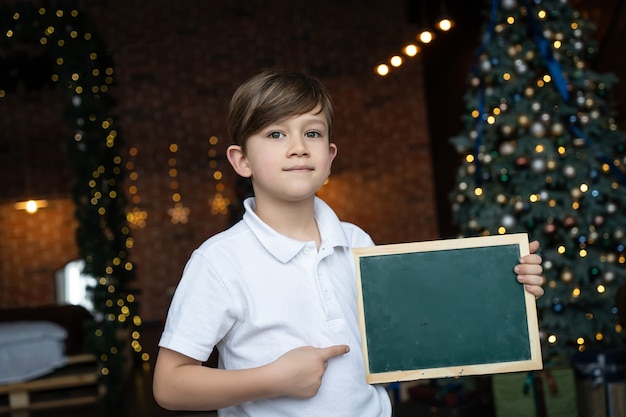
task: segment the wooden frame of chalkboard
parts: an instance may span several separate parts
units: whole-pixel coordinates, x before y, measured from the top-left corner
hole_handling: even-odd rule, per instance
[[[376,383],[511,372],[542,369],[542,363],[535,298],[518,283],[513,269],[520,257],[529,253],[528,238],[525,233],[387,245],[353,249],[357,271],[357,297],[363,356],[365,360],[367,383]]]

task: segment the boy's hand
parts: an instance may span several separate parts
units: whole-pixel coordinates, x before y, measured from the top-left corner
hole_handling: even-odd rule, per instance
[[[350,351],[348,345],[336,345],[323,348],[318,348],[307,346],[294,349],[286,353],[272,363],[273,370],[281,384],[279,391],[282,395],[299,398],[310,398],[316,395],[321,385],[323,375],[328,367],[328,361],[335,357],[342,355]]]
[[[544,293],[542,286],[545,281],[541,274],[543,270],[541,265],[542,259],[539,255],[535,254],[539,248],[539,242],[535,241],[529,243],[530,254],[525,256],[520,259],[520,264],[515,266],[514,270],[517,275],[517,280],[524,285],[527,290],[537,298],[541,297]]]

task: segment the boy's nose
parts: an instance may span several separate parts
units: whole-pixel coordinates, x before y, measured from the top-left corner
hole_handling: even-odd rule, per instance
[[[306,142],[304,138],[299,136],[292,136],[289,142],[290,146],[289,147],[289,155],[308,155],[308,149],[306,145]]]

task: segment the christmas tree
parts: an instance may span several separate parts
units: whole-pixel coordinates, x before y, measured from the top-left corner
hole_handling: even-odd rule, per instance
[[[531,240],[541,241],[546,294],[537,301],[544,358],[556,353],[568,355],[592,347],[616,344],[624,342],[624,333],[618,322],[614,295],[625,280],[626,176],[626,136],[615,124],[611,88],[617,80],[612,75],[596,73],[590,68],[597,49],[593,40],[593,24],[564,0],[494,0],[490,4],[482,42],[476,53],[465,98],[467,113],[463,118],[465,130],[451,140],[464,159],[458,171],[457,186],[451,193],[454,219],[464,236],[474,236],[526,232]]]
[[[35,5],[25,2],[14,5],[0,5],[0,56],[10,62],[17,52],[40,50],[54,62],[53,73],[49,75],[51,81],[61,90],[68,94],[67,106],[62,116],[71,134],[65,139],[65,146],[75,179],[70,191],[76,207],[75,216],[78,222],[76,241],[79,254],[85,265],[83,273],[97,278],[97,284],[89,289],[94,308],[94,320],[84,324],[88,331],[86,351],[94,354],[99,362],[105,401],[117,401],[124,377],[125,364],[133,359],[150,360],[140,342],[141,319],[137,299],[138,290],[132,286],[135,276],[134,264],[130,260],[129,252],[133,245],[127,218],[127,206],[124,187],[125,172],[121,152],[124,144],[112,112],[115,104],[108,92],[113,82],[113,62],[91,18],[80,10],[75,0],[69,0],[60,5],[47,0],[42,0]],[[18,71],[4,71],[0,68],[0,99],[17,92],[16,86],[22,76]]]

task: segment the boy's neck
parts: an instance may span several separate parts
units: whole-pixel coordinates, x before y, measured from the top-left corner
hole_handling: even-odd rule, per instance
[[[321,243],[321,238],[314,214],[314,196],[309,199],[296,202],[285,202],[269,201],[265,199],[256,199],[255,213],[266,224],[279,233],[293,239],[306,242],[311,241],[315,241],[318,249]]]

